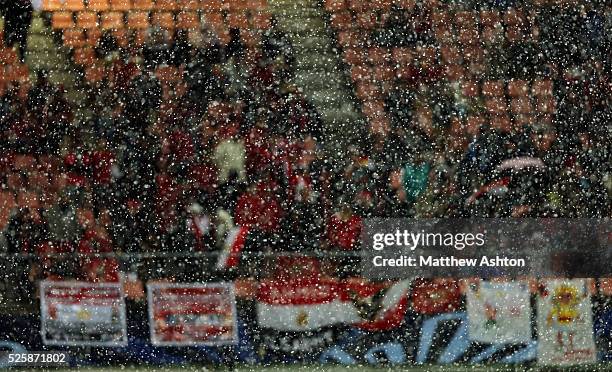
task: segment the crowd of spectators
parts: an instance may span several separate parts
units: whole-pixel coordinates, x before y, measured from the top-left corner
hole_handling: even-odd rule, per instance
[[[550,126],[523,125],[506,132],[483,125],[467,136],[459,119],[477,105],[456,94],[442,72],[426,69],[430,74],[420,82],[397,80],[385,100],[393,119],[389,131],[373,131],[348,149],[348,159],[332,161],[323,145],[324,128],[316,109],[290,80],[294,72],[293,47],[274,21],[256,48],[245,47],[238,29],[231,30],[229,43],[223,43],[209,30],[177,30],[173,35],[159,28],[151,28],[144,46],[120,46],[111,34],[103,35],[96,51],[96,63],[105,71],[101,79],[82,79],[87,98],[77,108],[66,100],[64,87],[51,84],[42,70],[33,83],[13,84],[0,97],[0,164],[2,211],[0,246],[8,254],[32,253],[24,280],[33,282],[44,277],[115,281],[126,264],[111,256],[86,256],[91,253],[212,252],[222,250],[227,234],[235,225],[250,227],[246,250],[268,251],[356,250],[364,217],[524,217],[529,216],[584,217],[610,217],[610,78],[609,41],[610,7],[605,8],[553,9],[537,17],[541,41],[518,50],[500,45],[505,77],[523,73],[553,79],[558,107]],[[392,10],[387,23],[372,35],[372,42],[393,45],[434,43],[425,14],[409,33],[400,8]],[[541,158],[544,167],[502,174],[496,171],[503,161],[518,157]],[[488,193],[480,187],[504,179],[504,193]],[[204,265],[186,270],[203,276],[211,266]],[[77,110],[89,109],[91,118],[83,121]],[[84,253],[84,256],[52,256],[48,253]],[[539,59],[529,63],[525,56]]]

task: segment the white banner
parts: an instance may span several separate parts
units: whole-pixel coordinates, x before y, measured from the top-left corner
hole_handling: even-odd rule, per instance
[[[120,283],[94,283],[70,281],[66,282],[44,281],[40,283],[41,303],[41,332],[43,343],[47,345],[90,346],[127,346],[127,333],[125,303]]]
[[[518,343],[528,343],[531,339],[530,317],[531,311],[528,284],[504,282],[502,283],[482,282],[471,286],[467,292],[467,310],[469,329],[469,336],[472,341],[495,344]]]
[[[545,365],[567,365],[596,362],[596,351],[593,334],[592,310],[589,290],[585,279],[560,280],[544,280],[538,300],[538,362]]]
[[[205,345],[209,346],[233,344],[238,342],[237,321],[237,315],[234,288],[232,284],[225,283],[199,284],[156,283],[147,284],[148,292],[149,318],[151,341],[154,346],[182,346]]]

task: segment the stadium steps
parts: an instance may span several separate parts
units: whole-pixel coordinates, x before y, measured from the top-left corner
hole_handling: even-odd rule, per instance
[[[30,70],[30,73],[33,83],[36,79],[36,72],[42,69],[48,71],[50,81],[55,84],[61,84],[66,91],[66,98],[78,108],[85,97],[84,91],[78,89],[76,83],[78,79],[70,61],[70,58],[67,50],[59,47],[55,41],[53,32],[48,24],[40,13],[35,12],[28,37],[28,52],[26,56],[26,62]]]
[[[361,126],[361,118],[350,98],[350,88],[343,73],[339,68],[340,64],[339,57],[332,47],[334,43],[327,30],[324,12],[319,5],[317,0],[269,0],[269,9],[278,21],[280,28],[287,33],[293,44],[296,62],[296,71],[293,83],[302,88],[305,94],[317,108],[326,126],[326,136],[328,148],[333,149],[341,148],[345,149],[358,135],[355,129]]]

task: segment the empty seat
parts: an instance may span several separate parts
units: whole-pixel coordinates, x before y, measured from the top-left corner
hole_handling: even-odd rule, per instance
[[[339,45],[345,48],[347,47],[351,48],[359,47],[364,44],[364,37],[361,31],[354,31],[348,30],[350,31],[342,31],[338,33],[338,41]]]
[[[511,112],[514,114],[529,114],[533,112],[533,109],[530,101],[529,98],[525,97],[521,97],[517,98],[512,99],[510,104]]]
[[[264,30],[270,28],[271,22],[271,18],[270,14],[266,13],[256,13],[251,16],[251,19],[252,27],[256,29]]]
[[[117,11],[127,11],[132,9],[132,5],[131,0],[110,0],[110,9]]]
[[[490,119],[490,126],[491,128],[496,129],[503,132],[508,132],[511,130],[512,126],[510,118],[507,115],[503,114],[502,115],[492,116]]]
[[[133,9],[138,10],[149,10],[153,9],[154,5],[152,0],[133,0]]]
[[[375,13],[371,12],[364,12],[359,14],[356,17],[356,22],[358,27],[364,30],[371,30],[377,27],[377,17]]]
[[[101,28],[105,30],[109,30],[120,29],[124,27],[124,13],[120,12],[109,12],[101,14]]]
[[[169,12],[153,12],[151,19],[151,25],[156,26],[166,29],[174,29],[175,25],[174,15]]]
[[[95,60],[95,53],[93,48],[88,47],[86,48],[80,48],[75,50],[72,58],[74,62],[78,65],[83,66],[87,66],[93,64]]]
[[[200,27],[200,22],[197,13],[184,11],[177,14],[177,21],[176,26],[181,29],[195,29]]]
[[[342,12],[337,12],[331,16],[331,26],[338,30],[347,30],[353,28],[354,24],[351,13],[348,11],[340,11]]]
[[[380,98],[380,92],[378,88],[375,84],[364,82],[356,84],[356,97],[363,101],[373,100]]]
[[[394,76],[395,76],[395,72],[393,68],[388,66],[376,66],[378,67],[373,70],[373,77],[374,81],[379,82],[384,82],[393,80]]]
[[[188,10],[192,11],[199,10],[201,6],[201,4],[200,0],[177,0],[177,5],[178,9],[185,11]],[[208,0],[203,0],[204,2]]]
[[[538,113],[545,114],[550,114],[554,112],[555,110],[555,101],[552,96],[540,96],[536,97],[536,110]]]
[[[201,2],[200,7],[203,10],[207,12],[221,12],[224,8],[224,6],[222,0],[205,0]]]
[[[472,81],[464,81],[462,85],[462,92],[464,96],[474,98],[479,96],[480,95],[479,90],[479,86],[476,82]]]
[[[130,12],[128,15],[128,27],[132,29],[147,29],[149,26],[149,14],[146,12]]]
[[[370,0],[347,0],[348,6],[348,8],[358,13],[370,8]]]
[[[174,11],[178,9],[177,4],[175,0],[155,0],[155,2],[154,9],[162,11]]]
[[[248,29],[248,20],[245,13],[232,13],[227,15],[227,25],[231,28]]]
[[[61,0],[43,0],[42,2],[42,6],[41,6],[43,11],[57,11],[63,9],[63,1]]]
[[[483,10],[480,14],[480,23],[484,26],[495,26],[501,22],[501,20],[500,16],[498,12],[493,10]]]
[[[217,12],[212,12],[210,13],[206,13],[204,16],[205,24],[209,27],[216,29],[219,27],[224,25],[224,21],[223,16],[221,13]]]
[[[87,4],[87,8],[88,10],[100,12],[109,10],[110,9],[110,5],[108,0],[88,0]]]
[[[76,23],[77,27],[84,29],[90,29],[98,27],[98,17],[97,13],[90,11],[85,11],[77,13],[77,21]]]
[[[553,92],[553,82],[550,80],[537,80],[533,82],[532,87],[532,94],[535,96],[552,96]]]
[[[508,93],[510,97],[520,97],[527,96],[529,93],[529,89],[528,84],[526,81],[522,80],[512,80],[508,82]]]
[[[80,11],[85,9],[84,5],[83,0],[64,0],[62,9],[72,11]]]
[[[485,107],[489,115],[505,115],[507,112],[507,106],[505,101],[503,98],[495,97],[494,98],[490,98],[485,101]]]
[[[63,29],[72,28],[75,26],[72,12],[54,12],[52,15],[52,28],[57,29]]]
[[[402,67],[410,65],[414,59],[414,55],[411,48],[394,48],[392,51],[392,59],[394,63],[395,61],[396,66]]]
[[[94,85],[102,81],[106,75],[106,73],[104,67],[100,65],[94,65],[87,68],[86,67],[85,76],[85,81],[89,84]]]
[[[330,12],[334,12],[343,10],[347,9],[346,5],[345,0],[325,0],[325,9]]]
[[[242,13],[246,11],[249,7],[248,2],[248,0],[232,0],[228,2],[227,1],[228,8],[230,13]]]
[[[482,94],[485,96],[494,97],[502,97],[504,94],[504,85],[502,81],[485,81],[483,84],[482,90]]]
[[[351,69],[351,76],[354,82],[355,81],[367,81],[371,79],[371,75],[370,70],[367,66],[353,66]]]
[[[70,48],[82,48],[85,44],[85,36],[82,29],[67,29],[63,31],[62,37],[63,45]]]
[[[364,53],[363,49],[358,49],[348,48],[344,50],[344,59],[347,64],[352,66],[353,65],[361,65],[365,63]]]
[[[384,116],[386,114],[385,107],[383,102],[378,100],[371,100],[363,103],[362,107],[362,111],[365,116],[371,119],[372,118]]]
[[[390,63],[391,57],[387,49],[377,47],[373,47],[368,49],[368,60],[373,66],[378,67]]]
[[[454,24],[459,28],[469,29],[476,28],[477,24],[477,20],[476,13],[468,11],[461,11],[457,12],[453,18]]]

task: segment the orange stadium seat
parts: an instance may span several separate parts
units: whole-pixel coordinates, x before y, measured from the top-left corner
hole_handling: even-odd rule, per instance
[[[162,11],[176,11],[178,8],[177,4],[175,0],[155,0],[155,4],[154,9]]]
[[[177,0],[177,5],[178,9],[185,11],[190,10],[190,11],[199,10],[201,6],[201,4],[200,0]],[[202,1],[206,1],[208,0],[204,0]]]
[[[63,9],[63,4],[62,0],[43,0],[42,5],[42,10],[45,11],[58,11],[62,9]]]
[[[128,14],[128,28],[133,29],[145,29],[149,28],[149,14],[146,12],[135,11]]]
[[[383,116],[385,115],[385,109],[383,101],[377,100],[371,100],[363,103],[362,110],[363,114],[367,117],[371,119],[372,118]]]
[[[508,82],[508,95],[511,97],[520,97],[527,96],[529,93],[529,87],[527,82],[523,80],[512,80]]]
[[[536,110],[538,113],[545,114],[550,114],[554,112],[555,110],[555,101],[553,97],[551,96],[539,96],[537,97],[536,98]]]
[[[496,116],[492,116],[490,120],[490,124],[491,128],[499,130],[503,132],[508,132],[510,131],[512,126],[510,118],[505,114],[501,114]]]
[[[73,54],[72,58],[75,63],[80,66],[88,66],[94,63],[95,59],[95,52],[92,48],[89,47],[85,48],[80,48],[75,50]]]
[[[83,0],[65,0],[62,7],[64,10],[75,11],[81,11],[85,9],[84,5]]]
[[[2,67],[11,65],[16,63],[17,59],[17,55],[15,51],[13,49],[7,48],[0,48],[0,62],[2,62]],[[0,68],[0,71],[4,70]]]
[[[52,22],[52,28],[57,29],[62,29],[73,28],[75,25],[73,17],[73,13],[69,12],[65,12],[53,12],[52,17],[51,24]]]
[[[498,97],[494,97],[492,98],[486,99],[485,103],[485,107],[489,115],[505,115],[507,112],[507,106],[505,100],[505,99]]]
[[[345,0],[325,0],[325,9],[330,12],[335,12],[347,9],[346,5]]]
[[[200,6],[202,10],[203,10],[207,12],[220,12],[222,11],[224,7],[222,1],[223,0],[203,0]]]
[[[138,10],[150,10],[154,8],[154,5],[152,0],[133,0],[133,9]]]
[[[479,97],[479,86],[476,82],[472,81],[464,81],[462,85],[462,92],[464,96],[473,98],[478,97]]]
[[[94,11],[100,12],[109,10],[110,6],[108,0],[89,0],[87,3],[87,9]]]
[[[354,48],[362,46],[364,43],[364,37],[362,32],[358,31],[342,31],[338,33],[338,42],[340,46],[345,47],[350,47]]]
[[[390,9],[392,4],[392,0],[371,0],[370,7],[372,9],[378,11],[386,12]]]
[[[99,65],[92,65],[87,68],[85,72],[85,79],[88,84],[94,85],[102,81],[106,75],[106,72],[103,66]]]
[[[13,169],[20,171],[30,172],[35,170],[36,166],[36,157],[29,155],[16,155],[13,160]]]
[[[474,136],[478,134],[480,128],[484,125],[485,121],[484,117],[475,115],[471,115],[467,117],[466,122],[466,132],[469,134]]]
[[[249,8],[248,1],[250,0],[229,0],[231,1],[227,1],[227,3],[228,9],[230,13],[241,13],[245,11]]]
[[[154,12],[151,17],[151,25],[156,26],[166,29],[175,29],[175,24],[174,15],[170,12]]]
[[[214,13],[206,13],[204,16],[205,24],[209,27],[215,29],[219,27],[224,26],[224,21],[223,16],[221,13],[217,12],[212,12]]]
[[[271,17],[269,13],[259,13],[255,14],[252,14],[251,19],[252,27],[256,29],[263,30],[270,28],[271,24]]]
[[[461,11],[457,12],[453,18],[454,24],[459,28],[463,28],[467,29],[476,28],[477,24],[477,18],[475,13],[468,11]]]
[[[365,63],[365,58],[363,49],[358,49],[346,48],[344,51],[344,59],[347,64],[351,66],[356,65],[361,65]]]
[[[87,29],[97,28],[99,25],[98,18],[98,14],[94,12],[88,11],[85,11],[77,13],[77,20],[76,24],[78,28]]]
[[[541,97],[546,96],[552,96],[553,92],[553,84],[551,80],[537,80],[533,82],[532,87],[532,94],[535,96]]]
[[[379,117],[373,118],[369,120],[370,126],[370,131],[373,133],[378,134],[384,136],[386,136],[390,130],[390,121],[388,117],[386,116],[381,116]]]
[[[200,27],[200,22],[197,12],[192,12],[184,11],[177,14],[177,20],[176,27],[182,29],[195,29]]]
[[[520,97],[518,98],[514,98],[512,99],[510,104],[511,112],[514,114],[530,114],[533,112],[533,108],[530,101],[528,97]]]
[[[359,14],[358,14],[356,18],[356,22],[359,28],[365,30],[371,30],[377,27],[377,17],[375,13],[369,12],[364,12]]]
[[[347,0],[349,9],[350,9],[358,13],[370,8],[370,1],[368,0]]]
[[[231,13],[233,14],[228,14],[227,19],[226,17],[228,27],[231,28],[247,29],[249,28],[247,16],[243,13]]]
[[[465,69],[462,65],[458,64],[448,64],[445,68],[445,75],[449,82],[450,81],[455,81],[463,79],[466,75],[466,73]]]
[[[251,0],[247,2],[248,5],[247,9],[254,11],[261,11],[267,9],[268,5],[266,0]]]
[[[483,84],[482,89],[482,93],[484,96],[493,97],[502,97],[504,94],[504,85],[502,81],[485,81]]]
[[[354,22],[351,13],[348,11],[335,12],[337,13],[332,14],[331,19],[331,26],[338,30],[346,30],[350,29],[354,27]]]
[[[119,11],[128,11],[132,9],[132,5],[131,0],[110,0],[110,7],[112,10]]]
[[[120,29],[124,27],[124,13],[120,12],[106,12],[101,15],[101,27],[103,30],[114,29]]]
[[[373,70],[373,77],[374,81],[379,82],[384,82],[393,80],[394,76],[395,76],[395,72],[393,68],[388,66],[379,66]]]
[[[483,10],[480,14],[480,23],[484,26],[495,26],[502,21],[498,12],[493,10]]]
[[[354,82],[361,81],[367,81],[371,79],[371,73],[370,69],[366,66],[353,66],[351,69],[351,75],[352,79]]]
[[[410,65],[414,60],[414,54],[412,49],[408,48],[394,48],[392,51],[392,58],[396,65],[396,67],[404,67]]]
[[[380,98],[380,92],[378,88],[375,84],[364,82],[356,84],[356,97],[363,101],[371,100]]]
[[[66,29],[63,33],[62,38],[64,46],[71,48],[82,48],[85,44],[85,36],[82,29]]]
[[[377,47],[373,47],[368,49],[368,60],[373,66],[378,67],[385,64],[389,63],[391,59],[391,56],[386,48],[381,48]]]
[[[461,55],[456,47],[448,45],[442,45],[440,48],[441,61],[446,64],[459,64],[463,61]]]
[[[86,45],[93,46],[97,46],[102,35],[102,31],[98,28],[93,28],[85,30],[86,38]]]
[[[246,48],[256,48],[259,44],[261,40],[260,34],[256,31],[248,30],[242,30],[240,35],[241,37],[242,42],[248,47]]]

